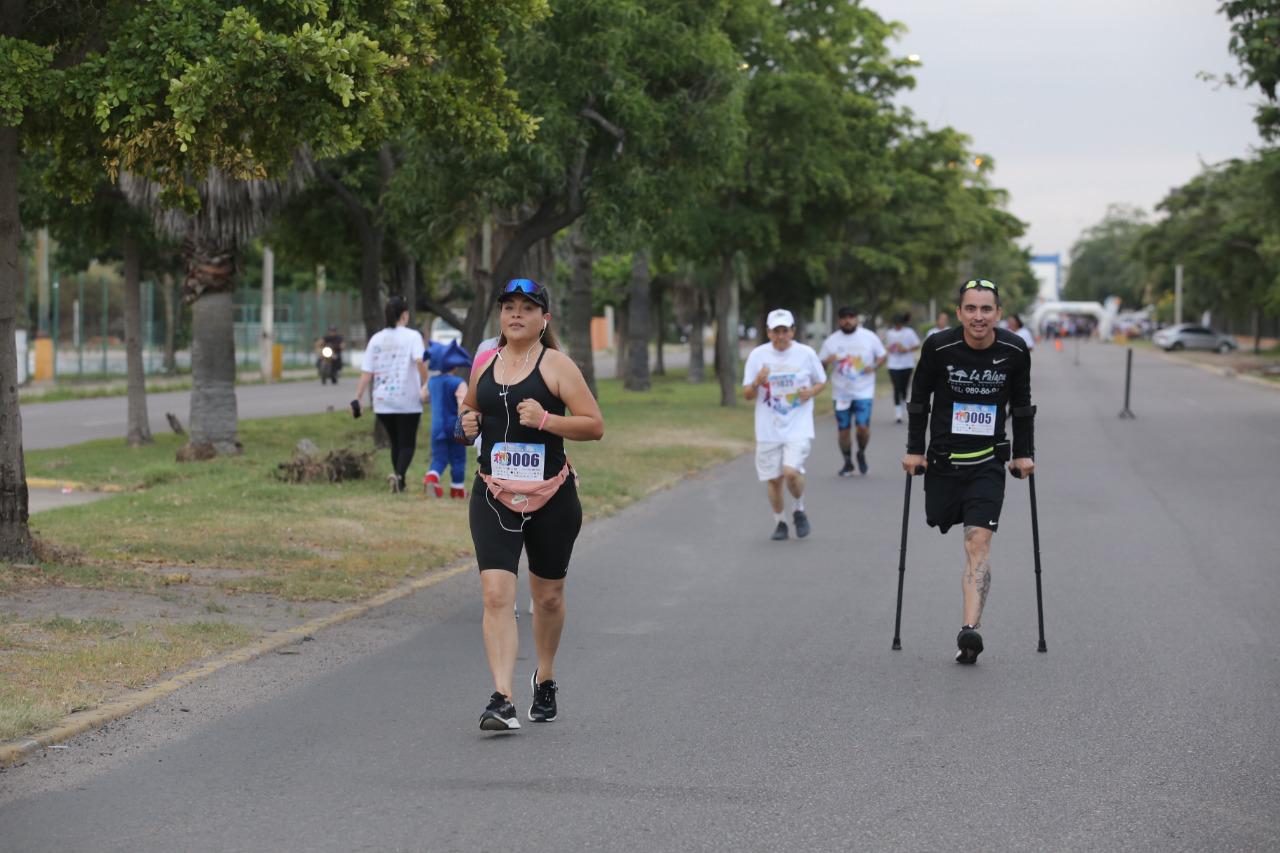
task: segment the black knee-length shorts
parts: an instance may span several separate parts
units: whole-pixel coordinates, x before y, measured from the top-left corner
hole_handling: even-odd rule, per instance
[[[544,579],[555,580],[565,578],[574,545],[582,523],[582,511],[573,476],[568,477],[548,502],[538,510],[525,516],[508,508],[490,494],[483,480],[477,476],[474,480],[469,508],[470,529],[480,571],[499,568],[517,574],[522,549],[527,551],[530,572]]]
[[[1005,488],[1005,471],[1003,463],[997,459],[971,466],[955,466],[948,470],[937,470],[931,463],[924,476],[926,519],[929,526],[937,527],[944,535],[951,526],[958,524],[979,527],[995,532],[1002,508]]]

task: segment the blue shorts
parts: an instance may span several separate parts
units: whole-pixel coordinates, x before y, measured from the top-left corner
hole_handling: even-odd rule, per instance
[[[865,427],[869,425],[872,409],[873,400],[869,399],[852,400],[850,407],[843,411],[837,409],[835,413],[838,429],[843,430],[849,429],[852,422],[861,427]]]

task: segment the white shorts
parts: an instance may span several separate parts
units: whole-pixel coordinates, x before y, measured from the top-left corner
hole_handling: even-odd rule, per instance
[[[809,454],[811,445],[811,439],[802,439],[788,442],[757,442],[755,459],[758,477],[762,481],[772,480],[782,475],[784,466],[804,474],[803,463]]]

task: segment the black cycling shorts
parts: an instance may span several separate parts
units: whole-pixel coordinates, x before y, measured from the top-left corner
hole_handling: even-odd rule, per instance
[[[1003,463],[997,459],[971,466],[954,466],[947,470],[936,470],[932,463],[927,469],[924,478],[926,519],[929,526],[938,527],[944,535],[950,527],[958,524],[979,527],[995,532],[1002,508],[1005,488],[1005,469]]]
[[[469,509],[470,528],[479,570],[501,569],[517,574],[522,549],[527,550],[530,573],[544,579],[555,580],[565,578],[574,545],[582,523],[582,511],[574,478],[571,474],[546,504],[535,512],[523,515],[510,509],[490,494],[483,480],[478,476],[474,479]]]

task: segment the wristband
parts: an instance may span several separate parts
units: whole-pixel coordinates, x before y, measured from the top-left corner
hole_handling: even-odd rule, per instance
[[[544,414],[542,417],[538,427],[539,430],[543,430],[548,417],[550,413],[544,409]]]

